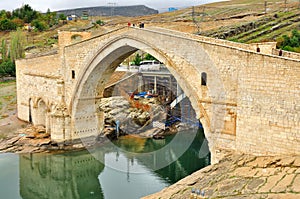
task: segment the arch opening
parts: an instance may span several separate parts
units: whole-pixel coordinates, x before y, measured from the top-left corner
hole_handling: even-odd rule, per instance
[[[45,127],[46,127],[47,110],[47,107],[45,102],[41,99],[37,102],[36,118],[35,125],[41,125]]]
[[[33,122],[32,118],[32,114],[33,110],[32,112],[33,106],[33,102],[31,98],[30,97],[29,101],[28,105],[29,103],[29,108],[28,119],[29,123],[32,123]]]
[[[207,73],[203,72],[201,74],[201,85],[203,86],[207,86]]]
[[[180,70],[181,66],[177,63],[173,62],[171,56],[150,45],[143,42],[127,38],[119,38],[112,41],[97,52],[92,60],[81,70],[85,72],[79,72],[77,85],[73,96],[72,103],[70,108],[74,126],[73,126],[76,136],[80,137],[91,136],[97,136],[98,133],[103,130],[103,125],[99,121],[103,120],[103,115],[97,113],[99,101],[105,96],[105,87],[113,73],[123,61],[136,51],[140,50],[151,55],[165,65],[166,67],[178,82],[183,92],[189,99],[192,107],[196,114],[196,119],[202,123],[205,135],[209,142],[214,139],[211,133],[211,127],[212,123],[210,118],[211,114],[207,113],[207,109],[213,109],[217,111],[224,107],[218,106],[205,108],[201,100],[200,92],[194,88],[192,84],[182,74]],[[197,81],[201,82],[201,73],[195,69],[195,73],[199,74]],[[178,62],[186,64],[192,67],[182,58]],[[154,84],[148,84],[152,90],[154,90]],[[85,118],[93,118],[88,120]]]

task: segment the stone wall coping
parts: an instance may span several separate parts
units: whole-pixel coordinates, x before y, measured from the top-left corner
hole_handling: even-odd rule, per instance
[[[195,37],[199,37],[199,39],[193,38],[189,38],[173,34],[170,34],[149,29],[142,29],[134,28],[142,31],[146,31],[161,34],[169,36],[171,36],[186,40],[196,41],[207,44],[218,46],[241,51],[253,54],[262,55],[275,58],[278,58],[300,62],[300,60],[287,57],[280,56],[268,54],[260,53],[242,48],[226,45],[215,43],[210,42],[201,40],[201,37],[206,38],[208,38],[212,40],[221,41],[228,43],[235,43],[235,42],[224,40],[201,36],[193,35],[190,34],[177,31],[170,30],[168,29],[160,28],[158,29],[165,30],[171,32],[171,31],[175,33],[183,34],[190,37],[192,36]],[[247,46],[249,44],[242,44],[241,42],[241,45],[243,45]]]
[[[60,79],[63,77],[60,76],[48,74],[49,75],[45,74],[39,73],[25,72],[24,75],[32,76],[41,77],[47,78],[50,79]]]
[[[58,51],[56,50],[52,50],[52,51],[41,53],[34,54],[30,54],[26,55],[26,57],[22,59],[26,59],[25,60],[37,58],[49,56],[58,54]]]
[[[92,40],[98,38],[108,35],[111,35],[109,34],[114,33],[125,29],[126,28],[128,27],[126,26],[127,27],[124,26],[119,28],[118,28],[114,30],[112,30],[106,33],[100,34],[84,40],[71,44],[65,46],[65,48],[74,46],[78,44],[84,43],[84,42]]]

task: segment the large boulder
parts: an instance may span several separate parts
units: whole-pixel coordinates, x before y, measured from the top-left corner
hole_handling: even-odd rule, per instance
[[[152,121],[165,121],[167,116],[162,106],[157,104],[156,99],[147,99],[136,101],[130,101],[130,100],[120,96],[117,97],[105,98],[101,99],[98,105],[100,111],[104,113],[105,120],[104,118],[105,127],[102,134],[108,135],[112,137],[111,135],[116,134],[116,130],[117,122],[119,125],[119,134],[137,134],[153,129]]]

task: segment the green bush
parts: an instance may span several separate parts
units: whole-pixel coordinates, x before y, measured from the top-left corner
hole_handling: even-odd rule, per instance
[[[139,66],[141,61],[142,61],[142,57],[137,53],[133,61],[134,65],[135,65]]]
[[[157,60],[155,57],[148,53],[144,56],[145,61],[146,60]]]
[[[59,13],[59,20],[66,20],[67,16],[65,14],[61,13],[60,15]]]
[[[12,60],[8,60],[6,61],[1,63],[0,66],[0,76],[15,76],[15,66],[14,62],[10,61]]]
[[[279,48],[284,50],[289,51],[297,52],[299,51],[300,43],[300,34],[298,30],[293,30],[290,36],[286,35],[283,35],[281,38],[277,39],[278,44],[277,45]]]
[[[37,19],[35,20],[33,20],[31,24],[33,26],[39,31],[43,31],[48,29],[48,28],[47,24],[43,21],[41,21]]]
[[[99,20],[96,21],[96,24],[100,25],[104,25],[104,21],[103,21],[99,19]]]
[[[4,20],[0,20],[0,30],[15,30],[17,29],[17,25],[15,23],[8,19],[2,19]]]

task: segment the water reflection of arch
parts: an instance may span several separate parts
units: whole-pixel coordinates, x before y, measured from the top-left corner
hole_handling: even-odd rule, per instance
[[[199,129],[195,128],[195,129],[182,132],[177,135],[181,138],[174,143],[171,147],[170,144],[171,140],[174,141],[172,136],[162,140],[146,139],[133,137],[126,140],[121,139],[115,142],[116,146],[112,147],[110,151],[116,151],[116,162],[118,159],[120,153],[132,162],[138,162],[138,164],[142,165],[154,172],[162,179],[167,179],[168,183],[172,184],[192,173],[210,164],[210,154],[207,141],[204,135],[203,129]],[[196,132],[195,138],[191,144],[189,150],[185,151],[181,156],[176,148],[182,149],[186,142],[189,142],[189,137]],[[161,153],[150,153],[153,151],[157,151],[163,147],[167,147],[163,154]],[[127,170],[132,171],[131,167],[135,166],[129,164]],[[134,169],[133,173],[140,172]],[[112,165],[112,168],[120,168]],[[126,168],[122,168],[122,171],[126,171]],[[128,179],[130,176],[130,172],[128,172]]]
[[[73,199],[80,198],[103,198],[102,190],[97,176],[102,172],[104,165],[102,164],[89,153],[86,151],[80,151],[67,154],[22,154],[19,159],[20,163],[20,194],[23,199],[32,199],[55,198]],[[95,155],[100,159],[104,157],[101,151],[97,151]]]
[[[37,165],[38,171],[39,171],[39,175],[43,178],[46,178],[47,174],[49,171],[47,167],[47,159],[45,158],[41,158]]]

